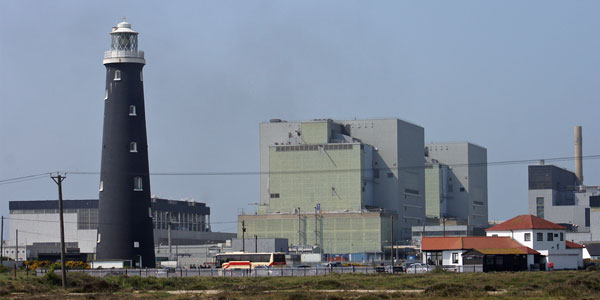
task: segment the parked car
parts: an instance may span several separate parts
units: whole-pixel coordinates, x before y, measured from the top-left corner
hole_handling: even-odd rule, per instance
[[[420,273],[425,273],[434,269],[436,267],[421,263],[414,263],[406,267],[406,273],[411,273],[415,274]]]
[[[257,266],[253,268],[255,272],[263,273],[272,274],[272,268],[268,266]]]

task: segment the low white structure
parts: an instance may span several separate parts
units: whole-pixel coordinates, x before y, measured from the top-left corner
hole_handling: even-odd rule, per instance
[[[96,269],[98,268],[105,269],[109,269],[113,268],[118,269],[126,267],[131,267],[131,260],[97,260],[95,261],[91,261],[90,264],[92,269]]]
[[[545,263],[547,268],[549,263],[553,263],[553,269],[575,269],[583,267],[583,254],[582,250],[583,246],[567,241],[565,237],[567,228],[533,215],[521,215],[487,229],[486,228],[487,236],[494,237],[510,237],[525,246],[533,249],[541,253],[546,259]]]
[[[528,270],[539,260],[541,256],[539,252],[527,247],[508,237],[424,237],[421,247],[423,254],[423,263],[448,267],[458,267],[458,271],[515,271]]]

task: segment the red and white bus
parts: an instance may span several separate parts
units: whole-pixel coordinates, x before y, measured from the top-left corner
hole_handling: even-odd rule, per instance
[[[216,254],[216,267],[224,269],[253,269],[256,267],[262,267],[285,266],[286,264],[285,253],[275,252],[255,253],[233,252]]]

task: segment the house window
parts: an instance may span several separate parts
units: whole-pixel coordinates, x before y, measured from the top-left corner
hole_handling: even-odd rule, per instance
[[[547,233],[547,241],[553,241],[553,233]]]
[[[129,116],[134,116],[138,115],[136,113],[136,109],[135,105],[130,105],[129,108]]]
[[[137,152],[137,143],[135,142],[131,142],[130,145],[130,152]]]
[[[564,241],[564,235],[561,231],[560,236],[560,241]]]
[[[120,81],[121,79],[121,74],[120,70],[116,70],[115,72],[114,81]]]
[[[461,187],[460,190],[460,192],[465,192],[465,188],[463,187]]]
[[[393,178],[394,176],[392,172],[388,172],[390,173],[387,173],[387,177],[389,178]]]
[[[537,241],[543,241],[543,233],[537,233]]]
[[[141,191],[143,190],[142,181],[142,177],[137,176],[135,177],[134,178],[134,191]]]
[[[103,181],[102,180],[100,181],[99,190],[100,192],[103,191]]]
[[[524,240],[527,241],[531,241],[531,233],[525,233],[524,236]]]
[[[452,253],[452,263],[454,264],[458,264],[458,254],[460,253]]]

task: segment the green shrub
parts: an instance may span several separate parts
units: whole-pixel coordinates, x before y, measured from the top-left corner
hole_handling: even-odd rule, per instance
[[[118,290],[119,286],[102,278],[95,277],[82,273],[72,272],[67,274],[67,278],[68,288],[73,292],[89,293],[94,292],[94,293],[103,292],[113,292]]]
[[[474,294],[481,294],[481,290],[479,293],[471,287],[462,284],[448,283],[440,283],[429,286],[425,290],[425,294],[435,297],[457,297],[470,296],[474,296]]]
[[[41,282],[49,285],[58,286],[62,286],[62,278],[52,271],[49,272],[41,278]]]
[[[6,273],[10,271],[11,270],[7,267],[3,265],[0,265],[0,273]]]

